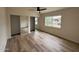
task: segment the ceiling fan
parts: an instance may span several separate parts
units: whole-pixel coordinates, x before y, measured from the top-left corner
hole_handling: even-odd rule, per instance
[[[37,12],[38,10],[40,14],[40,11],[43,11],[48,9],[46,8],[37,7]]]

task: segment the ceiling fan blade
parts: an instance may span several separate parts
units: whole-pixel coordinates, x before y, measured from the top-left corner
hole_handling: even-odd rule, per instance
[[[37,7],[37,12],[38,10],[40,14],[40,11],[46,10],[46,8],[43,8]]]
[[[46,10],[46,8],[42,9],[39,10],[41,11]]]
[[[37,11],[40,11],[40,7],[37,7]]]

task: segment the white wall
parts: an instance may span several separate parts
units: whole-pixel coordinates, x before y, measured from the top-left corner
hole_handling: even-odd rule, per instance
[[[0,52],[3,51],[4,51],[6,45],[7,39],[7,26],[6,28],[7,24],[6,11],[6,9],[1,7],[0,8]]]
[[[21,28],[29,26],[28,25],[28,16],[20,16],[20,26]]]

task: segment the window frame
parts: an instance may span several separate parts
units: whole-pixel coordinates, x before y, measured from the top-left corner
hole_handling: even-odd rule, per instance
[[[51,27],[61,29],[62,24],[61,26],[62,22],[62,15],[55,15],[53,16],[45,16],[44,18],[44,25],[47,27]],[[47,25],[46,24],[46,19],[45,18],[47,17],[51,17],[51,19],[54,17],[58,17],[59,16],[60,18],[60,26],[58,28],[56,24],[56,26],[52,24],[55,24],[52,22],[51,21],[52,25],[51,26]],[[53,21],[53,20],[52,19],[52,21]]]

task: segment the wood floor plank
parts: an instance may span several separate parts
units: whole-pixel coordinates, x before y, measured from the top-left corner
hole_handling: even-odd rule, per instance
[[[8,52],[79,52],[79,45],[67,40],[62,39],[55,36],[51,35],[50,34],[39,31],[34,31],[36,32],[33,32],[26,34],[19,35],[15,36],[11,39],[8,40],[7,43],[5,51]]]

